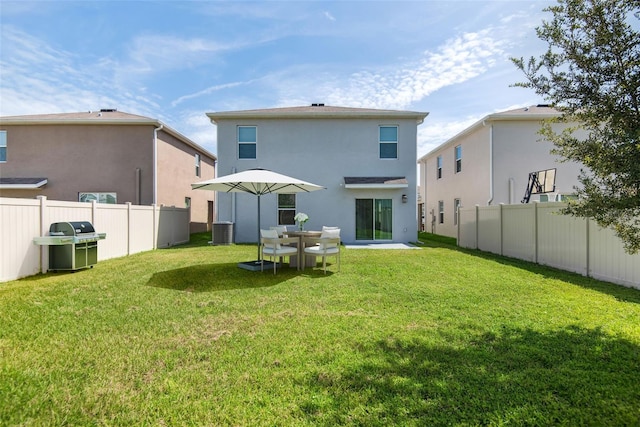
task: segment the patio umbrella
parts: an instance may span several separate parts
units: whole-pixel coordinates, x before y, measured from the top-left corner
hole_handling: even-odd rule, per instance
[[[265,194],[276,193],[290,193],[309,192],[324,189],[324,187],[307,182],[271,171],[266,169],[256,168],[200,182],[192,184],[192,189],[196,189],[225,192],[242,192],[257,195],[258,207],[257,236],[260,243],[260,204],[261,196]],[[258,245],[258,261],[260,261],[260,251]]]

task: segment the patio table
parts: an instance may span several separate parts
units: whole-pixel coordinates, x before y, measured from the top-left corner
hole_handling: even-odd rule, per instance
[[[312,255],[304,255],[304,249],[307,242],[306,238],[317,238],[322,235],[322,231],[303,231],[298,230],[294,231],[287,231],[287,237],[298,237],[297,250],[298,248],[298,256],[290,256],[290,267],[294,267],[304,269],[304,267],[314,267],[316,264],[316,257]],[[302,264],[299,260],[305,260]]]

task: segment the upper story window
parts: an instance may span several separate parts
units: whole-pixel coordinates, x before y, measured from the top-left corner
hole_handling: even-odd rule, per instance
[[[296,199],[295,194],[278,194],[278,225],[295,225],[296,205]]]
[[[381,159],[398,159],[398,126],[379,126],[379,155]]]
[[[197,177],[200,177],[201,175],[201,159],[200,154],[196,153],[195,156],[195,173]]]
[[[0,131],[0,162],[6,162],[7,158],[7,131]]]
[[[238,159],[257,159],[257,126],[238,126],[238,132],[237,136],[238,142]]]
[[[462,168],[462,149],[461,145],[459,145],[455,147],[455,172],[457,173],[461,172]]]
[[[437,179],[443,178],[442,177],[442,157],[441,155],[437,157]]]

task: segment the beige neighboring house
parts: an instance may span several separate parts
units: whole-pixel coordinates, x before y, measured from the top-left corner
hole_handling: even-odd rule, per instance
[[[572,162],[560,163],[560,158],[550,153],[552,142],[542,141],[539,132],[542,120],[559,116],[558,111],[543,104],[488,115],[419,159],[420,179],[419,183],[421,203],[418,207],[420,226],[425,231],[453,237],[457,237],[457,206],[468,208],[477,205],[519,204],[523,200],[529,179],[529,173],[556,168],[555,191],[548,194],[530,196],[530,202],[559,201],[574,193],[574,187],[579,185],[578,178],[580,165]]]
[[[93,201],[123,204],[129,202],[135,205],[158,205],[182,207],[191,207],[191,232],[209,230],[214,218],[214,192],[192,192],[191,183],[215,177],[216,156],[158,120],[109,109],[88,112],[0,117],[0,197],[31,198],[41,195],[53,200],[74,201]]]

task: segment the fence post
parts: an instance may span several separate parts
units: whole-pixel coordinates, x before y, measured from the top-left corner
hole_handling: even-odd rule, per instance
[[[47,196],[40,195],[36,197],[40,200],[39,213],[39,222],[40,236],[44,236],[46,232],[46,228],[44,222]],[[43,274],[47,271],[44,267],[44,259],[45,249],[49,250],[48,247],[44,245],[40,245],[39,250],[39,269],[41,274]]]
[[[131,249],[130,251],[131,245],[131,226],[132,220],[131,222],[132,211],[131,206],[132,208],[132,203],[130,202],[126,202],[125,204],[127,208],[127,256],[131,255]]]
[[[539,251],[539,238],[538,234],[539,226],[538,222],[539,222],[538,208],[539,202],[535,201],[533,205],[534,213],[534,261],[537,265],[538,263]]]
[[[500,203],[499,206],[500,207],[499,212],[499,219],[500,239],[500,255],[504,255],[503,246],[504,240],[503,235],[504,237],[503,213],[504,203]]]
[[[585,223],[586,221],[586,240],[585,244],[586,248],[586,275],[587,277],[591,277],[590,270],[590,254],[591,250],[590,245],[591,247],[590,236],[590,221],[589,217],[587,217]]]
[[[157,205],[156,204],[152,204],[153,220],[153,250],[157,249],[158,237],[158,214],[159,210]]]
[[[94,228],[96,227],[97,207],[97,202],[96,200],[92,200],[91,203],[91,208],[92,206],[91,213],[91,221],[94,226]]]
[[[457,218],[458,218],[456,230],[456,243],[458,247],[460,244],[460,226],[461,222],[459,213],[460,211],[460,209],[458,209],[458,214]]]
[[[475,241],[475,249],[479,249],[479,216],[480,208],[478,204],[476,204],[475,207],[475,234],[476,232]]]

